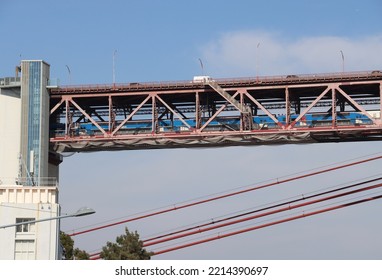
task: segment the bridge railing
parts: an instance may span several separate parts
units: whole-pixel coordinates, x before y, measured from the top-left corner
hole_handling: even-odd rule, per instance
[[[22,177],[24,178],[7,177],[4,177],[0,178],[0,186],[35,186],[54,187],[58,187],[58,181],[56,177],[51,177],[31,178]]]
[[[266,76],[251,77],[225,78],[219,78],[214,80],[221,85],[228,84],[241,84],[254,83],[263,84],[282,83],[305,82],[325,81],[340,80],[365,79],[382,78],[382,71],[375,70],[373,71],[342,72],[327,73],[307,74],[292,74],[288,75]]]
[[[247,77],[229,78],[212,78],[221,86],[237,86],[243,84],[247,85],[250,84],[254,85],[273,84],[311,83],[320,82],[336,81],[362,79],[382,79],[382,71],[374,70],[375,71],[351,72],[323,73],[317,74],[296,74],[272,76]],[[51,90],[52,94],[70,93],[73,92],[77,93],[96,92],[114,92],[122,90],[137,91],[144,91],[153,89],[157,90],[164,89],[184,89],[192,87],[204,87],[206,84],[200,81],[187,80],[185,81],[172,81],[150,82],[137,82],[125,83],[103,84],[73,85],[58,86],[58,87]]]
[[[0,78],[0,87],[5,86],[19,86],[21,84],[21,80],[20,77],[7,77],[3,78]]]

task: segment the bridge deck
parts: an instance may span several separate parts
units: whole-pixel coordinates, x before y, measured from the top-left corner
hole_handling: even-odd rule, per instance
[[[177,82],[137,83],[106,85],[69,86],[50,89],[51,114],[50,119],[50,130],[52,149],[58,151],[89,151],[121,149],[134,149],[239,145],[247,145],[285,143],[302,143],[322,141],[346,141],[381,140],[382,123],[381,118],[382,72],[378,71],[309,75],[292,75],[280,77],[264,77],[229,79],[209,79]]]

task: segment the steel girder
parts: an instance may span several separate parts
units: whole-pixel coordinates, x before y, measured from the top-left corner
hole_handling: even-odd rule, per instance
[[[282,143],[301,143],[323,141],[342,141],[381,140],[382,123],[381,116],[382,74],[373,72],[362,75],[343,75],[337,79],[324,78],[314,75],[311,79],[305,78],[291,82],[289,77],[274,83],[259,79],[234,82],[211,80],[206,83],[180,82],[158,86],[136,84],[127,86],[96,86],[52,89],[50,117],[52,150],[60,151],[89,151],[123,149],[135,149],[207,146],[265,144]],[[366,124],[338,123],[338,116],[356,111],[370,121]],[[331,120],[317,126],[304,126],[305,120],[309,114],[325,114]],[[256,123],[256,116],[268,122],[261,124]],[[301,113],[301,106],[305,108]]]

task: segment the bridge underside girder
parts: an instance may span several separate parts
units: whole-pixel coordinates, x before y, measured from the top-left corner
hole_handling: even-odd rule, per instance
[[[125,85],[64,87],[51,90],[50,101],[51,106],[50,127],[50,135],[51,149],[59,152],[76,151],[86,151],[188,147],[207,147],[245,145],[352,141],[381,140],[382,123],[381,118],[382,72],[343,73],[336,75],[317,75],[298,77],[251,79],[192,81],[169,83],[132,83]]]
[[[99,151],[130,150],[157,149],[170,148],[221,147],[234,146],[257,145],[273,145],[307,143],[334,142],[365,141],[371,141],[382,140],[382,129],[376,129],[374,130],[350,130],[346,131],[340,130],[336,130],[316,132],[294,132],[259,134],[226,135],[192,136],[175,137],[167,136],[163,137],[159,136],[155,137],[131,137],[127,139],[117,139],[105,141],[105,139],[100,140],[94,139],[86,141],[62,141],[58,143],[53,143],[53,148],[58,152],[88,152]]]

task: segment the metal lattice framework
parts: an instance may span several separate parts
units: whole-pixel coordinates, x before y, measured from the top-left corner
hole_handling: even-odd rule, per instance
[[[382,94],[382,72],[378,71],[311,75],[293,75],[281,77],[269,77],[237,79],[213,79],[203,76],[190,81],[151,83],[138,83],[103,85],[70,86],[50,88],[50,140],[53,150],[60,152],[185,147],[244,145],[338,141],[382,140],[381,98]]]

